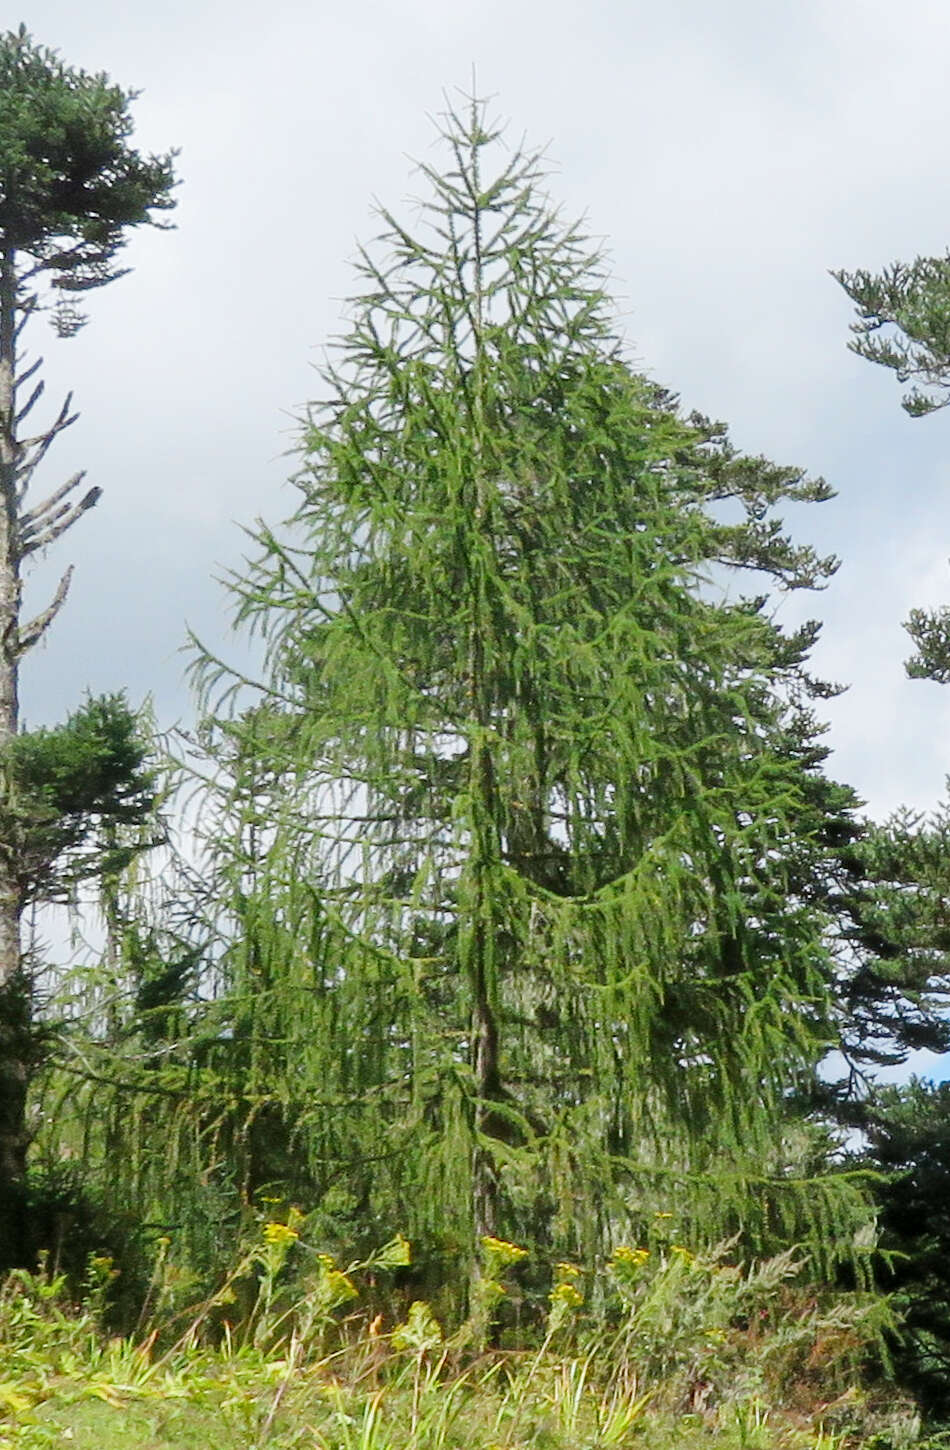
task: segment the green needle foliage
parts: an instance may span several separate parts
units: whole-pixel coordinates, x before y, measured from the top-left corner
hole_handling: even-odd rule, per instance
[[[385,1222],[467,1266],[478,1234],[496,1234],[591,1258],[675,1201],[680,1232],[698,1237],[743,1231],[758,1242],[811,1228],[828,1249],[864,1213],[847,1180],[814,1179],[783,1137],[788,1093],[811,1074],[832,1033],[824,914],[811,902],[822,858],[804,656],[812,631],[786,639],[741,590],[743,577],[788,589],[819,584],[835,563],[791,542],[771,511],[778,503],[828,497],[824,483],[734,452],[721,425],[680,415],[674,398],[630,369],[614,330],[601,259],[549,206],[538,156],[505,152],[480,103],[444,120],[445,171],[426,165],[417,231],[383,210],[380,245],[361,252],[349,327],[306,424],[299,505],[285,532],[258,527],[259,554],[232,583],[240,621],[264,636],[270,675],[263,703],[218,725],[234,793],[210,829],[233,945],[216,967],[239,1009],[220,1056],[289,1123],[317,1196],[341,1204],[374,1235]],[[207,655],[197,662],[205,691],[240,691],[240,682]]]
[[[143,157],[129,146],[132,124],[129,106],[136,94],[114,85],[105,74],[93,75],[68,67],[55,52],[36,45],[23,26],[0,37],[0,245],[9,254],[25,253],[30,260],[23,282],[47,273],[53,287],[73,293],[96,288],[123,274],[113,264],[129,227],[158,223],[152,212],[173,208],[173,155]],[[56,313],[61,332],[74,331],[83,318],[65,306]]]
[[[866,1158],[883,1177],[878,1187],[883,1255],[881,1281],[901,1315],[901,1334],[896,1337],[894,1358],[897,1378],[915,1397],[934,1426],[945,1431],[950,1419],[950,1258],[950,1083],[933,1084],[914,1078],[904,1085],[880,1088],[868,1103]]]
[[[21,733],[8,744],[5,764],[10,793],[0,808],[0,831],[5,842],[14,844],[23,905],[67,899],[81,881],[118,875],[145,845],[138,839],[133,847],[122,843],[129,832],[154,819],[156,779],[148,761],[148,749],[139,718],[122,695],[90,697],[63,725]]]
[[[849,921],[844,935],[852,951],[852,972],[842,999],[848,1018],[845,1048],[853,1063],[890,1066],[905,1061],[910,1051],[946,1052],[950,1046],[950,1025],[945,1014],[950,985],[950,912],[946,898],[950,872],[950,814],[945,803],[927,819],[903,810],[885,823],[868,829],[851,852],[857,876],[848,901]]]
[[[912,417],[924,416],[950,403],[950,254],[944,257],[917,257],[911,264],[897,262],[877,274],[862,269],[851,273],[839,269],[832,274],[855,304],[859,319],[850,326],[853,337],[848,347],[858,355],[892,369],[901,384],[914,384],[901,403]]]
[[[851,273],[839,269],[832,274],[855,304],[858,316],[851,326],[850,349],[861,357],[894,370],[900,384],[912,383],[901,404],[911,417],[924,417],[950,404],[950,253],[942,257],[918,257],[911,263],[896,262],[877,274],[862,269]],[[950,682],[950,609],[943,605],[935,610],[913,608],[904,624],[917,650],[906,663],[908,676]]]

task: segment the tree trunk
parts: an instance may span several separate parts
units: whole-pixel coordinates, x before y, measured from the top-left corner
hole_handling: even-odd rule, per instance
[[[473,993],[473,1064],[477,1101],[476,1132],[482,1141],[476,1142],[473,1158],[473,1216],[476,1239],[498,1235],[498,1183],[494,1156],[484,1140],[491,1136],[493,1124],[491,1104],[499,1095],[500,1083],[498,1028],[489,983],[490,965],[494,944],[487,937],[492,928],[490,902],[486,899],[485,884],[483,879],[479,882],[476,908],[478,915],[473,931],[473,947],[470,968]]]
[[[495,1161],[487,1142],[491,1127],[490,1101],[498,1096],[500,1085],[499,1040],[496,1012],[498,996],[495,916],[490,872],[497,861],[497,829],[493,763],[488,738],[492,712],[485,657],[485,633],[491,620],[484,595],[484,563],[478,546],[491,528],[484,473],[483,348],[483,263],[480,213],[473,217],[473,323],[475,358],[472,373],[472,420],[475,430],[472,493],[474,537],[468,563],[471,610],[468,668],[471,718],[474,730],[469,736],[471,823],[472,920],[470,929],[468,973],[472,995],[472,1060],[477,1104],[475,1118],[476,1139],[472,1167],[472,1209],[476,1239],[498,1235],[498,1182]],[[473,159],[478,191],[477,152]],[[472,1269],[478,1275],[477,1248]]]
[[[18,524],[17,473],[19,454],[16,432],[16,308],[17,283],[13,250],[5,249],[0,260],[0,752],[18,731],[18,692],[19,624],[21,593]],[[0,983],[6,982],[20,967],[19,909],[9,915],[7,881],[0,880]],[[11,921],[15,922],[13,933],[8,929]]]
[[[21,899],[14,840],[0,840],[0,1262],[19,1258],[22,1227],[20,1211],[27,1141],[25,1113],[29,1056],[29,992],[23,969],[21,942]],[[17,475],[19,452],[16,434],[16,313],[17,285],[14,250],[6,248],[0,258],[0,797],[10,810],[12,786],[3,763],[3,753],[18,731],[19,622],[21,591],[18,528]]]

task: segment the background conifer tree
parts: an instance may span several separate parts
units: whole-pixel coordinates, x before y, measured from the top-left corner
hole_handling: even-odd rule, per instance
[[[866,1160],[879,1176],[876,1191],[880,1209],[880,1283],[900,1313],[900,1332],[893,1337],[892,1349],[897,1381],[910,1390],[928,1418],[928,1428],[944,1430],[950,1418],[950,1210],[950,1083],[931,1084],[913,1077],[907,1084],[879,1088],[866,1106]]]
[[[129,228],[155,221],[153,213],[171,207],[172,157],[142,157],[129,144],[132,94],[112,85],[107,77],[68,68],[52,51],[36,46],[23,26],[0,37],[0,796],[7,821],[19,814],[18,776],[9,750],[20,728],[18,690],[20,659],[42,638],[66,599],[72,568],[66,570],[50,603],[31,619],[22,618],[22,572],[30,558],[60,537],[100,497],[97,487],[82,491],[82,472],[38,500],[30,494],[37,470],[56,436],[75,420],[68,397],[51,425],[32,432],[26,422],[44,391],[36,377],[42,359],[24,365],[20,336],[32,316],[49,305],[59,334],[69,337],[84,320],[73,299],[122,275],[115,262]],[[24,970],[20,926],[24,897],[16,831],[0,840],[0,1195],[22,1181],[25,1154],[24,1107],[29,1056],[29,984]]]

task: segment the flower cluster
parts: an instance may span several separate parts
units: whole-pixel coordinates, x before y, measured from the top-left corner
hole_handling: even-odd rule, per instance
[[[507,1267],[519,1262],[528,1256],[527,1250],[507,1241],[490,1236],[484,1236],[481,1241],[486,1256],[496,1268]]]
[[[632,1248],[622,1244],[615,1249],[611,1258],[611,1267],[616,1268],[621,1265],[639,1269],[650,1258],[649,1250],[641,1248]]]
[[[552,1308],[559,1305],[563,1305],[565,1309],[578,1309],[584,1304],[584,1297],[573,1284],[561,1281],[550,1291],[549,1298]]]
[[[640,1279],[640,1271],[650,1258],[649,1250],[622,1245],[614,1250],[608,1266],[615,1279],[622,1285],[631,1285]]]
[[[274,1221],[266,1224],[263,1229],[263,1237],[265,1242],[271,1245],[288,1247],[300,1237],[297,1230],[289,1225]]]
[[[550,1306],[547,1323],[547,1333],[549,1337],[561,1329],[576,1312],[581,1309],[584,1303],[584,1297],[576,1283],[581,1274],[580,1268],[572,1263],[560,1262],[555,1265],[556,1281],[548,1296]]]

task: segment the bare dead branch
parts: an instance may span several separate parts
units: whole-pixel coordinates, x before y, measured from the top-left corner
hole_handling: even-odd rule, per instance
[[[32,532],[55,507],[77,487],[86,475],[86,470],[81,470],[75,474],[42,502],[29,511],[23,514],[20,519],[21,529],[24,533]]]
[[[15,424],[18,426],[29,413],[35,404],[42,395],[45,390],[45,382],[41,380],[35,385],[27,402],[15,415]]]
[[[19,372],[16,381],[16,387],[19,388],[33,376],[42,365],[44,360],[42,356],[39,357],[28,367]]]
[[[70,414],[69,410],[71,406],[73,395],[71,391],[64,401],[57,418],[49,428],[30,438],[20,440],[20,446],[25,449],[32,449],[49,441],[78,418],[78,413]]]
[[[77,504],[59,509],[53,519],[40,527],[31,537],[27,545],[19,550],[22,558],[38,549],[45,548],[73,525],[82,515],[96,504],[101,496],[102,489],[96,486],[87,492]]]
[[[17,503],[22,503],[29,489],[34,473],[42,462],[56,436],[76,421],[79,415],[69,413],[72,396],[71,392],[67,397],[54,424],[44,434],[32,439],[21,441],[20,448],[25,451],[33,450],[17,467],[16,474],[18,485]]]
[[[39,641],[48,629],[66,600],[73,573],[73,566],[70,565],[62,577],[50,605],[18,632],[16,652],[17,657],[22,656]]]

